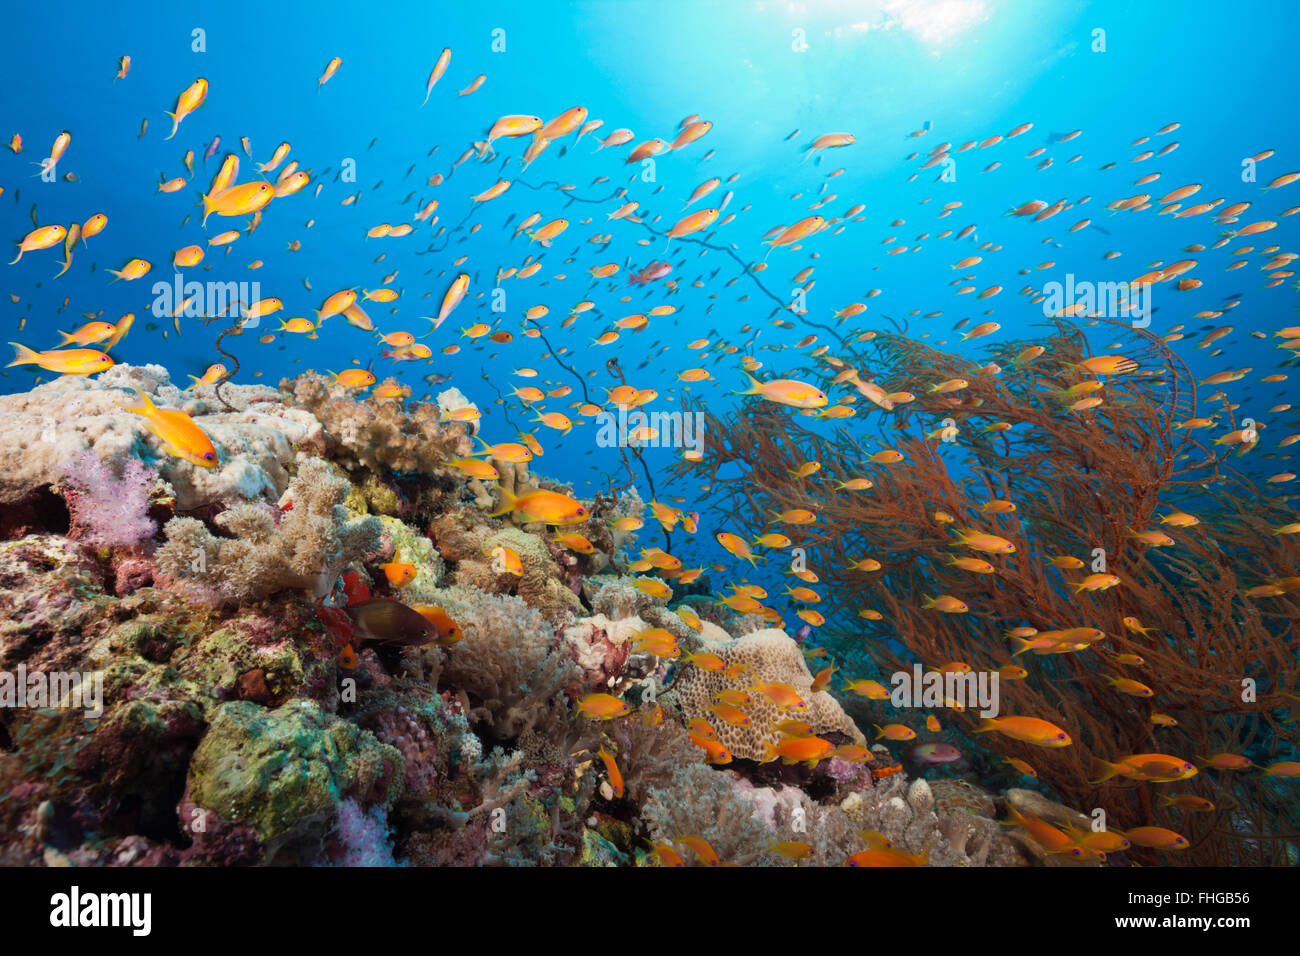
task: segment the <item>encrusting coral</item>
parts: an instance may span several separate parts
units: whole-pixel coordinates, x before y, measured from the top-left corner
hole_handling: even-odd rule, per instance
[[[159,569],[174,578],[197,580],[241,601],[255,600],[286,588],[304,588],[319,598],[329,594],[343,568],[379,548],[380,521],[373,516],[351,519],[342,504],[350,486],[346,480],[336,476],[327,461],[320,459],[306,459],[285,494],[279,516],[261,505],[242,505],[227,510],[216,518],[216,523],[234,537],[216,538],[198,519],[178,517],[166,523],[167,541],[156,554]]]
[[[70,463],[89,449],[119,475],[129,459],[135,458],[162,475],[180,511],[192,511],[207,505],[276,500],[284,491],[295,445],[310,441],[321,431],[318,421],[306,410],[285,406],[274,391],[262,386],[226,386],[223,392],[235,411],[226,411],[207,388],[185,392],[170,384],[167,372],[160,366],[117,365],[95,377],[65,375],[21,393],[0,395],[0,453],[7,465],[0,472],[0,505],[15,505],[31,498],[43,487],[56,484]],[[182,409],[208,435],[218,454],[217,468],[202,468],[161,451],[158,440],[149,435],[140,417],[119,407],[138,400],[132,385],[137,385],[161,408]]]
[[[297,699],[271,711],[248,702],[230,702],[217,709],[206,735],[195,751],[190,767],[188,802],[231,823],[250,825],[267,850],[268,861],[290,847],[312,848],[335,823],[345,796],[387,806],[400,791],[404,760],[399,751],[345,721],[323,713],[315,702]]]

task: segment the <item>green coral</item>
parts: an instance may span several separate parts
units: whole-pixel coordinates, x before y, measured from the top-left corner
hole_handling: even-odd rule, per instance
[[[347,722],[323,713],[317,703],[299,698],[271,711],[248,702],[225,703],[215,711],[209,730],[195,752],[190,765],[190,796],[195,805],[211,810],[229,822],[252,826],[271,856],[290,846],[316,844],[332,829],[341,801],[349,796],[364,804],[376,799],[388,809],[400,793],[404,761],[399,751]]]
[[[242,673],[257,668],[263,669],[269,690],[277,697],[302,685],[304,677],[303,659],[290,641],[267,647],[253,645],[247,636],[234,626],[227,626],[200,637],[177,665],[181,673],[205,687],[232,688]]]
[[[429,539],[417,533],[401,520],[384,515],[379,517],[383,533],[394,545],[393,562],[412,564],[416,570],[416,577],[399,589],[400,596],[407,604],[437,604],[436,594],[443,577],[444,567],[442,559]]]
[[[614,844],[603,837],[595,830],[588,829],[584,831],[582,851],[578,862],[580,866],[603,867],[615,867],[626,865],[629,861],[625,855],[619,852]]]

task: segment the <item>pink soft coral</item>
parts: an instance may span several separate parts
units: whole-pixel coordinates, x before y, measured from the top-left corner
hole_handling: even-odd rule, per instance
[[[157,476],[145,467],[139,459],[132,457],[127,459],[120,478],[115,476],[109,466],[93,452],[87,451],[66,465],[64,471],[68,486],[64,495],[70,511],[74,535],[98,546],[131,546],[153,535],[157,529],[155,522],[148,517],[149,495]]]

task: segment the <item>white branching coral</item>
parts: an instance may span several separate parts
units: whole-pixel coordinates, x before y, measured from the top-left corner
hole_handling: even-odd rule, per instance
[[[327,461],[312,458],[304,461],[281,501],[280,519],[268,506],[244,504],[223,512],[214,521],[233,537],[221,538],[212,535],[200,521],[184,517],[172,518],[166,526],[167,541],[157,552],[158,568],[175,578],[196,580],[241,600],[255,600],[283,589],[303,587],[319,598],[326,596],[345,567],[379,548],[381,525],[376,517],[353,519],[342,503],[350,484],[333,473]]]

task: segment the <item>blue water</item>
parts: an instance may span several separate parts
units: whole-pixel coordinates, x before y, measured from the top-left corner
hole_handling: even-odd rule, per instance
[[[347,285],[374,289],[395,270],[396,308],[365,303],[380,330],[424,332],[464,254],[473,296],[429,339],[431,362],[388,363],[371,335],[332,318],[315,342],[298,335],[257,343],[278,321],[234,340],[242,383],[366,363],[426,394],[424,374],[441,372],[485,410],[484,434],[494,441],[514,439],[483,373],[504,393],[517,384],[572,384],[575,393],[546,407],[570,413],[578,384],[520,330],[525,309],[547,304],[547,336],[586,377],[595,401],[614,383],[603,363],[616,355],[635,386],[659,389],[662,409],[676,407],[678,371],[704,363],[720,381],[696,389],[719,411],[745,383],[733,358],[699,363],[683,346],[697,336],[743,344],[745,323],[760,331],[759,344],[798,342],[809,330],[772,327],[773,302],[726,254],[674,242],[676,291],[623,289],[628,269],[664,256],[664,242],[633,223],[606,221],[620,201],[568,204],[566,193],[521,185],[473,211],[463,230],[431,236],[471,214],[470,196],[505,178],[575,184],[574,196],[597,199],[625,184],[660,232],[676,221],[687,195],[706,178],[738,176],[692,210],[716,204],[729,188],[736,219],[709,238],[750,262],[763,258],[762,234],[803,217],[833,169],[827,217],[863,202],[865,220],[770,255],[761,283],[787,302],[799,270],[816,265],[807,318],[821,322],[874,287],[884,290],[848,328],[891,328],[882,316],[911,317],[910,331],[953,343],[958,319],[1000,321],[999,334],[957,348],[976,354],[988,343],[1031,337],[1044,315],[1016,290],[1070,273],[1090,281],[1130,280],[1159,259],[1199,258],[1197,291],[1158,290],[1152,331],[1236,324],[1223,357],[1179,346],[1196,376],[1249,365],[1255,373],[1229,389],[1244,414],[1293,431],[1265,409],[1286,399],[1288,385],[1250,385],[1286,355],[1246,333],[1295,323],[1295,280],[1266,290],[1257,252],[1244,270],[1222,272],[1237,245],[1294,247],[1298,219],[1279,214],[1300,201],[1300,184],[1265,194],[1261,185],[1300,166],[1300,128],[1287,117],[1299,7],[1291,3],[1099,3],[968,0],[779,3],[609,2],[568,4],[210,4],[179,5],[21,4],[8,11],[0,46],[0,134],[22,133],[26,153],[0,152],[0,222],[12,240],[41,225],[107,213],[109,227],[77,252],[68,274],[54,281],[60,249],[30,254],[5,271],[0,316],[9,338],[50,349],[89,312],[137,313],[135,328],[114,354],[121,363],[161,362],[181,384],[220,358],[211,347],[220,326],[148,317],[153,281],[170,279],[172,251],[244,222],[214,217],[203,230],[196,202],[228,150],[241,153],[243,182],[283,139],[302,168],[331,173],[265,209],[260,229],[224,250],[212,247],[194,278],[261,282],[262,294],[283,298],[287,316],[310,316],[328,294]],[[539,114],[546,121],[579,104],[605,125],[560,156],[558,142],[520,176],[525,140],[501,141],[495,163],[466,162],[438,188],[427,186],[503,113]],[[1145,191],[1156,197],[1190,182],[1204,186],[1193,200],[1253,201],[1239,224],[1278,219],[1275,231],[1193,255],[1180,250],[1219,238],[1210,216],[1109,215],[1104,203]],[[590,424],[564,435],[540,430],[547,453],[534,469],[588,492],[623,473],[616,451],[597,447]],[[652,185],[622,161],[632,146],[592,154],[597,140],[619,127],[670,140],[690,113],[714,122],[703,140],[657,160]],[[941,183],[907,154],[1003,133],[1030,121],[1032,130],[997,146],[958,154],[955,181]],[[678,311],[603,349],[589,345],[614,319],[668,302]],[[952,263],[979,253],[978,286],[1003,285],[1004,293],[983,303],[954,293]],[[549,251],[512,232],[532,211],[572,222]],[[165,141],[177,95],[200,75],[211,83],[206,104]],[[65,128],[74,138],[59,167],[80,181],[42,183],[33,164]],[[488,309],[496,269],[522,266],[527,255],[543,255],[544,268],[530,279],[506,279],[506,315]],[[1039,224],[1001,216],[1026,200],[1093,200]],[[200,157],[215,134],[223,148],[178,194],[158,193],[159,181],[183,175],[186,149]],[[802,150],[816,134],[852,131],[858,143],[801,164]],[[516,336],[509,345],[471,344],[458,330],[494,318]],[[138,256],[155,265],[146,280],[110,284],[107,272]],[[1042,172],[1024,154],[1075,128],[1082,136],[1046,149],[1055,164]],[[933,234],[973,223],[995,253]],[[449,68],[422,109],[428,71],[444,46],[453,50]],[[367,240],[365,230],[380,223],[414,222],[410,237]],[[1245,302],[1219,321],[1191,318],[1239,292]],[[590,297],[599,307],[568,330],[558,327],[571,305]],[[0,377],[4,391],[28,389],[37,375],[23,367]],[[1242,159],[1272,148],[1254,183],[1242,182]],[[591,283],[586,270],[612,261],[622,268],[614,283]],[[431,198],[440,202],[434,229],[411,218]],[[686,559],[717,560],[709,533]],[[1178,140],[1171,154],[1135,164],[1133,156]],[[333,55],[343,67],[318,93],[317,79]],[[766,371],[782,372],[783,352],[758,352]],[[347,158],[356,161],[356,184],[333,181]],[[694,484],[676,484],[689,509],[703,504]],[[889,257],[887,236],[923,251]],[[1083,215],[1110,231],[1067,231]],[[129,77],[113,82],[120,54],[132,55]],[[472,96],[455,95],[482,72],[488,79]],[[648,452],[657,475],[675,452]],[[539,379],[512,378],[518,366],[537,368]],[[586,242],[603,231],[615,235],[608,248]],[[954,200],[964,205],[940,221],[939,208]],[[205,53],[192,50],[195,29],[204,31]],[[1132,183],[1151,171],[1163,176],[1148,187]],[[1052,259],[1051,272],[1020,273]]]

